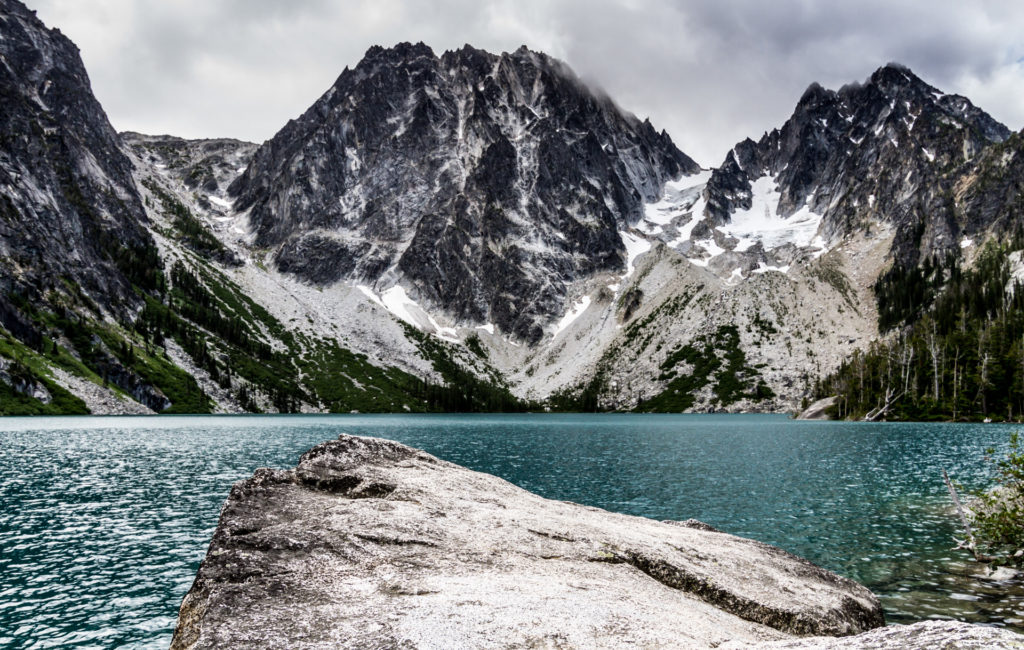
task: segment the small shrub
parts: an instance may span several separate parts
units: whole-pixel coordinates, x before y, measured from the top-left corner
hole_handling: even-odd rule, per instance
[[[979,504],[975,507],[974,524],[977,540],[998,563],[1012,563],[1019,566],[1024,560],[1024,553],[1017,557],[1017,551],[1024,548],[1024,448],[1018,432],[1010,435],[1009,449],[1005,457],[995,461],[997,471],[996,478],[997,488],[979,495]],[[988,449],[989,454],[995,453],[993,449]]]

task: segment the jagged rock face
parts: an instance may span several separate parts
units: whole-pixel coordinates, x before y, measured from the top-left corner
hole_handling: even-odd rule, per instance
[[[232,204],[226,199],[228,187],[244,170],[258,146],[252,143],[227,138],[190,140],[165,135],[157,136],[126,132],[119,135],[137,166],[137,180],[150,195],[150,216],[158,227],[164,221],[169,228],[169,234],[199,255],[227,267],[238,267],[243,263],[238,254],[222,244],[218,245],[199,231],[218,231],[233,218]],[[158,178],[164,178],[164,189],[159,188]]]
[[[291,122],[257,152],[247,171],[230,187],[238,210],[248,210],[257,246],[274,247],[278,266],[319,285],[352,278],[385,288],[402,279],[415,296],[445,310],[458,321],[493,322],[505,331],[534,342],[542,335],[542,325],[564,311],[564,283],[603,270],[623,268],[625,251],[618,231],[641,218],[644,202],[656,199],[665,180],[698,171],[697,165],[674,146],[667,134],[619,110],[610,100],[590,90],[561,62],[526,49],[498,56],[468,47],[438,57],[425,45],[403,44],[391,49],[371,48],[357,68],[344,71],[332,88],[297,120]]]
[[[958,221],[963,224],[963,235],[972,239],[988,230],[1003,234],[1015,234],[1024,224],[1024,131],[1014,134],[1003,143],[987,149],[973,161],[971,166],[964,170],[954,185],[952,193]]]
[[[723,533],[699,522],[660,522],[537,497],[494,476],[473,472],[392,441],[343,435],[306,452],[293,471],[258,470],[254,477],[234,485],[196,580],[182,604],[171,648],[266,647],[315,648],[338,647],[716,647],[729,639],[756,644],[797,635],[849,635],[885,624],[879,602],[866,588],[776,548]]]
[[[44,385],[36,381],[30,376],[26,376],[18,371],[17,364],[4,358],[0,358],[0,382],[9,386],[16,392],[36,399],[45,404],[51,403],[52,396]]]
[[[76,47],[57,30],[49,30],[24,5],[13,0],[0,0],[0,215],[0,294],[18,293],[34,299],[64,282],[78,283],[86,295],[116,314],[138,301],[117,264],[122,246],[140,250],[153,243],[144,227],[145,215],[131,176],[131,164],[120,149],[119,139],[94,96]],[[12,331],[25,328],[15,309],[0,307],[0,315],[7,314],[3,321]]]
[[[953,250],[967,225],[950,208],[949,194],[959,170],[986,148],[1007,138],[1010,131],[961,96],[946,95],[919,79],[909,69],[891,63],[875,72],[865,84],[851,84],[833,92],[814,83],[801,98],[792,117],[782,127],[764,135],[757,143],[748,139],[738,144],[709,179],[704,195],[707,205],[704,235],[715,234],[715,227],[730,223],[738,211],[751,209],[759,180],[777,193],[777,213],[773,217],[788,218],[802,211],[820,218],[819,234],[824,242],[832,242],[878,219],[897,228],[892,253],[899,263],[914,263],[922,255]],[[728,243],[719,235],[716,240],[728,249]]]
[[[215,199],[226,192],[227,187],[247,166],[257,148],[257,144],[231,139],[212,139],[188,140],[172,136],[157,136],[126,132],[120,134],[121,140],[142,160],[181,182],[185,188],[196,194],[198,204],[205,209],[212,209],[211,196]],[[224,207],[223,200],[219,206]]]

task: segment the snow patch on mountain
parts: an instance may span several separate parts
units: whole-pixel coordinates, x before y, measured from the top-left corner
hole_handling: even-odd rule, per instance
[[[453,342],[461,342],[457,331],[453,328],[441,326],[431,315],[409,296],[403,287],[396,285],[382,292],[379,300],[389,311],[402,320],[426,332],[435,334],[441,338]]]
[[[758,268],[752,270],[751,273],[761,274],[771,272],[777,272],[785,274],[789,272],[790,268],[790,265],[778,266],[765,265],[767,264],[761,262]]]
[[[591,304],[591,300],[589,296],[583,296],[579,302],[575,303],[572,307],[561,319],[557,324],[553,334],[553,338],[570,326],[577,318],[582,315]]]
[[[379,295],[372,290],[369,286],[358,284],[354,287],[377,305],[383,308],[401,320],[418,329],[448,341],[457,343],[461,341],[457,328],[441,326],[436,319],[414,300],[410,298],[403,287],[396,285],[384,291]],[[476,328],[494,335],[494,325],[490,324]]]
[[[650,250],[652,243],[646,239],[626,231],[620,231],[619,234],[626,249],[627,255],[627,263],[626,261],[627,273],[621,278],[624,280],[630,277],[636,269],[636,261],[638,257]]]
[[[687,257],[688,261],[697,266],[703,267],[707,267],[712,259],[726,252],[725,248],[720,247],[713,238],[701,240],[694,240],[692,243],[693,247],[701,250],[707,257]]]
[[[207,197],[209,201],[223,208],[231,210],[234,201],[227,200],[213,195],[208,195]]]
[[[704,188],[711,176],[713,170],[702,170],[701,172],[672,181],[667,182],[659,200],[644,206],[644,217],[636,227],[647,234],[656,235],[664,232],[670,224],[678,229],[686,219],[690,231],[696,222],[695,218],[703,214],[703,204],[699,205]],[[688,230],[684,239],[688,239]]]
[[[810,199],[790,216],[783,216],[780,206],[782,197],[777,176],[763,175],[750,184],[750,207],[734,209],[727,222],[714,225],[709,222],[707,197],[712,171],[704,170],[699,173],[668,182],[658,200],[645,205],[644,218],[636,225],[636,230],[665,242],[667,246],[683,254],[691,264],[710,270],[732,286],[748,278],[752,272],[762,273],[768,270],[788,272],[793,253],[784,253],[781,260],[773,252],[790,247],[810,249],[811,259],[816,259],[829,250],[820,232],[822,217],[810,208]],[[731,157],[739,163],[734,151]],[[622,237],[629,251],[629,243]]]
[[[814,213],[806,205],[788,217],[779,216],[779,204],[781,197],[776,179],[766,175],[752,183],[752,206],[748,209],[740,209],[733,213],[730,223],[718,227],[718,230],[739,240],[735,250],[744,251],[759,242],[767,249],[773,249],[791,243],[799,247],[807,247],[811,245],[818,231],[822,217]]]

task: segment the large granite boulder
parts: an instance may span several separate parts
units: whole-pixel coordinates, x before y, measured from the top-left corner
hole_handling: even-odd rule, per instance
[[[720,532],[698,522],[659,522],[540,497],[493,476],[468,470],[393,441],[344,435],[307,451],[293,471],[261,470],[233,487],[206,557],[182,606],[172,648],[275,647],[303,648],[540,647],[711,647],[729,641],[756,644],[800,636],[855,634],[885,624],[878,601],[866,588],[774,547]]]

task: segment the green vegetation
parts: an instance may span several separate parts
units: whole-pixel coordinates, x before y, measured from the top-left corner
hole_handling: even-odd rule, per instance
[[[192,376],[177,366],[144,339],[140,340],[129,334],[116,328],[95,326],[93,330],[95,334],[103,343],[105,349],[115,356],[118,362],[135,374],[146,384],[156,387],[172,402],[171,406],[163,413],[210,413],[214,405]],[[137,342],[142,345],[136,347]]]
[[[466,337],[464,343],[469,350],[478,357],[482,359],[487,359],[487,354],[477,334],[473,333]]]
[[[774,393],[761,377],[759,371],[749,365],[741,348],[738,328],[733,325],[727,325],[673,349],[662,363],[659,380],[669,382],[661,393],[645,401],[639,401],[633,410],[637,412],[681,412],[693,407],[701,390],[709,386],[713,405],[724,407],[744,399],[760,401],[774,397]],[[623,389],[628,400],[629,387],[620,387],[609,381],[610,368],[629,362],[628,354],[635,360],[640,354],[649,354],[657,333],[655,324],[669,322],[695,299],[705,300],[701,295],[702,287],[698,286],[665,300],[645,316],[624,326],[621,346],[609,349],[598,362],[592,375],[584,381],[556,392],[548,398],[546,405],[552,411],[596,412],[609,409],[608,404],[623,403],[616,391]],[[753,321],[761,334],[776,332],[774,326],[758,314]],[[661,350],[663,344],[657,343],[654,354]]]
[[[629,324],[624,331],[624,338],[625,346],[632,347],[639,350],[643,350],[649,346],[654,334],[649,328],[652,323],[663,318],[671,318],[680,312],[696,297],[701,293],[703,286],[698,286],[693,290],[667,299],[645,317]]]
[[[1018,555],[1018,551],[1024,548],[1024,449],[1018,433],[1014,432],[1010,436],[1008,455],[996,461],[996,489],[978,495],[978,503],[974,505],[973,526],[981,552],[993,558],[996,563],[1021,565],[1024,561],[1024,553]],[[995,453],[995,449],[988,449],[989,456]]]
[[[443,379],[442,385],[419,381],[412,386],[412,393],[424,401],[428,410],[451,412],[521,412],[536,409],[538,405],[525,402],[514,396],[493,370],[489,380],[481,378],[456,361],[456,350],[453,346],[409,326],[405,326],[407,338],[416,343],[424,358],[430,360],[434,369]]]
[[[742,399],[764,400],[774,396],[773,392],[760,377],[758,371],[746,364],[746,357],[739,344],[739,334],[736,325],[722,325],[713,334],[701,336],[673,350],[660,366],[662,372],[659,378],[669,383],[661,393],[637,405],[636,412],[680,412],[692,407],[696,400],[696,393],[710,384],[713,397],[712,404],[726,406]]]
[[[159,199],[164,214],[171,219],[171,223],[181,241],[192,250],[204,256],[219,259],[230,257],[230,253],[199,219],[195,217],[187,207],[152,181],[146,180],[142,183]]]
[[[288,329],[217,269],[198,258],[172,263],[166,283],[161,272],[153,291],[134,285],[143,307],[133,321],[117,324],[98,320],[99,309],[69,280],[44,300],[31,300],[15,293],[5,296],[40,334],[38,346],[45,354],[36,353],[10,335],[6,337],[19,348],[19,358],[0,346],[0,356],[18,359],[27,355],[38,362],[31,378],[55,395],[51,406],[15,391],[8,382],[1,385],[3,413],[86,412],[82,403],[45,377],[47,366],[53,365],[122,394],[143,390],[158,399],[161,392],[171,403],[166,413],[207,413],[215,406],[193,376],[170,360],[165,349],[172,340],[223,390],[230,391],[244,410],[294,412],[306,404],[336,412],[521,411],[537,407],[518,400],[486,360],[486,352],[478,338],[470,337],[466,347],[452,345],[408,327],[406,332],[443,380],[435,384],[396,368],[375,366],[367,357],[344,348],[337,341],[320,339]],[[28,378],[20,364],[17,371]],[[484,370],[469,371],[471,365]]]
[[[308,386],[318,399],[331,413],[342,413],[354,411],[365,412],[427,411],[428,407],[421,394],[423,382],[417,378],[396,368],[381,368],[369,363],[365,355],[357,354],[339,346],[335,341],[320,341],[299,361]]]
[[[0,370],[0,415],[47,415],[88,414],[88,410],[83,402],[50,379],[46,370],[46,363],[43,355],[29,348],[9,334],[6,330],[0,328],[0,356],[5,362],[1,365],[6,366],[6,370]],[[17,387],[27,388],[33,386],[42,386],[50,395],[50,403],[45,403],[23,390],[19,391]]]
[[[964,270],[956,258],[927,259],[920,268],[895,267],[880,278],[875,288],[879,306],[880,329],[896,331],[887,340],[873,343],[868,350],[856,353],[835,372],[816,383],[815,397],[839,396],[832,415],[842,418],[944,420],[1019,419],[1024,411],[1024,287],[1011,278],[1009,252],[1024,249],[1024,236],[1018,233],[1008,244],[988,243],[980,252],[973,268]]]
[[[71,353],[66,353],[55,345],[60,354],[48,356],[48,360],[79,376],[124,394],[139,386],[155,387],[173,403],[167,413],[211,413],[212,404],[191,376],[157,351],[153,343],[140,335],[113,324],[83,318],[71,311],[59,310],[55,313],[47,314],[44,320],[52,325],[51,333],[70,342]],[[147,301],[156,302],[154,298],[146,297]]]
[[[606,355],[598,364],[597,369],[590,379],[575,387],[567,387],[555,392],[549,396],[546,406],[549,410],[557,412],[600,412],[607,409],[602,408],[600,398],[607,388],[607,378],[608,356]]]
[[[905,324],[914,322],[919,319],[932,304],[948,279],[955,284],[963,280],[958,258],[950,254],[943,262],[936,257],[927,258],[922,266],[908,268],[896,266],[883,273],[878,279],[873,287],[879,311],[879,328],[883,333]]]
[[[763,337],[778,334],[778,330],[775,328],[775,324],[767,318],[762,318],[760,310],[758,313],[754,314],[754,317],[751,321],[754,327],[758,329],[758,334]]]

